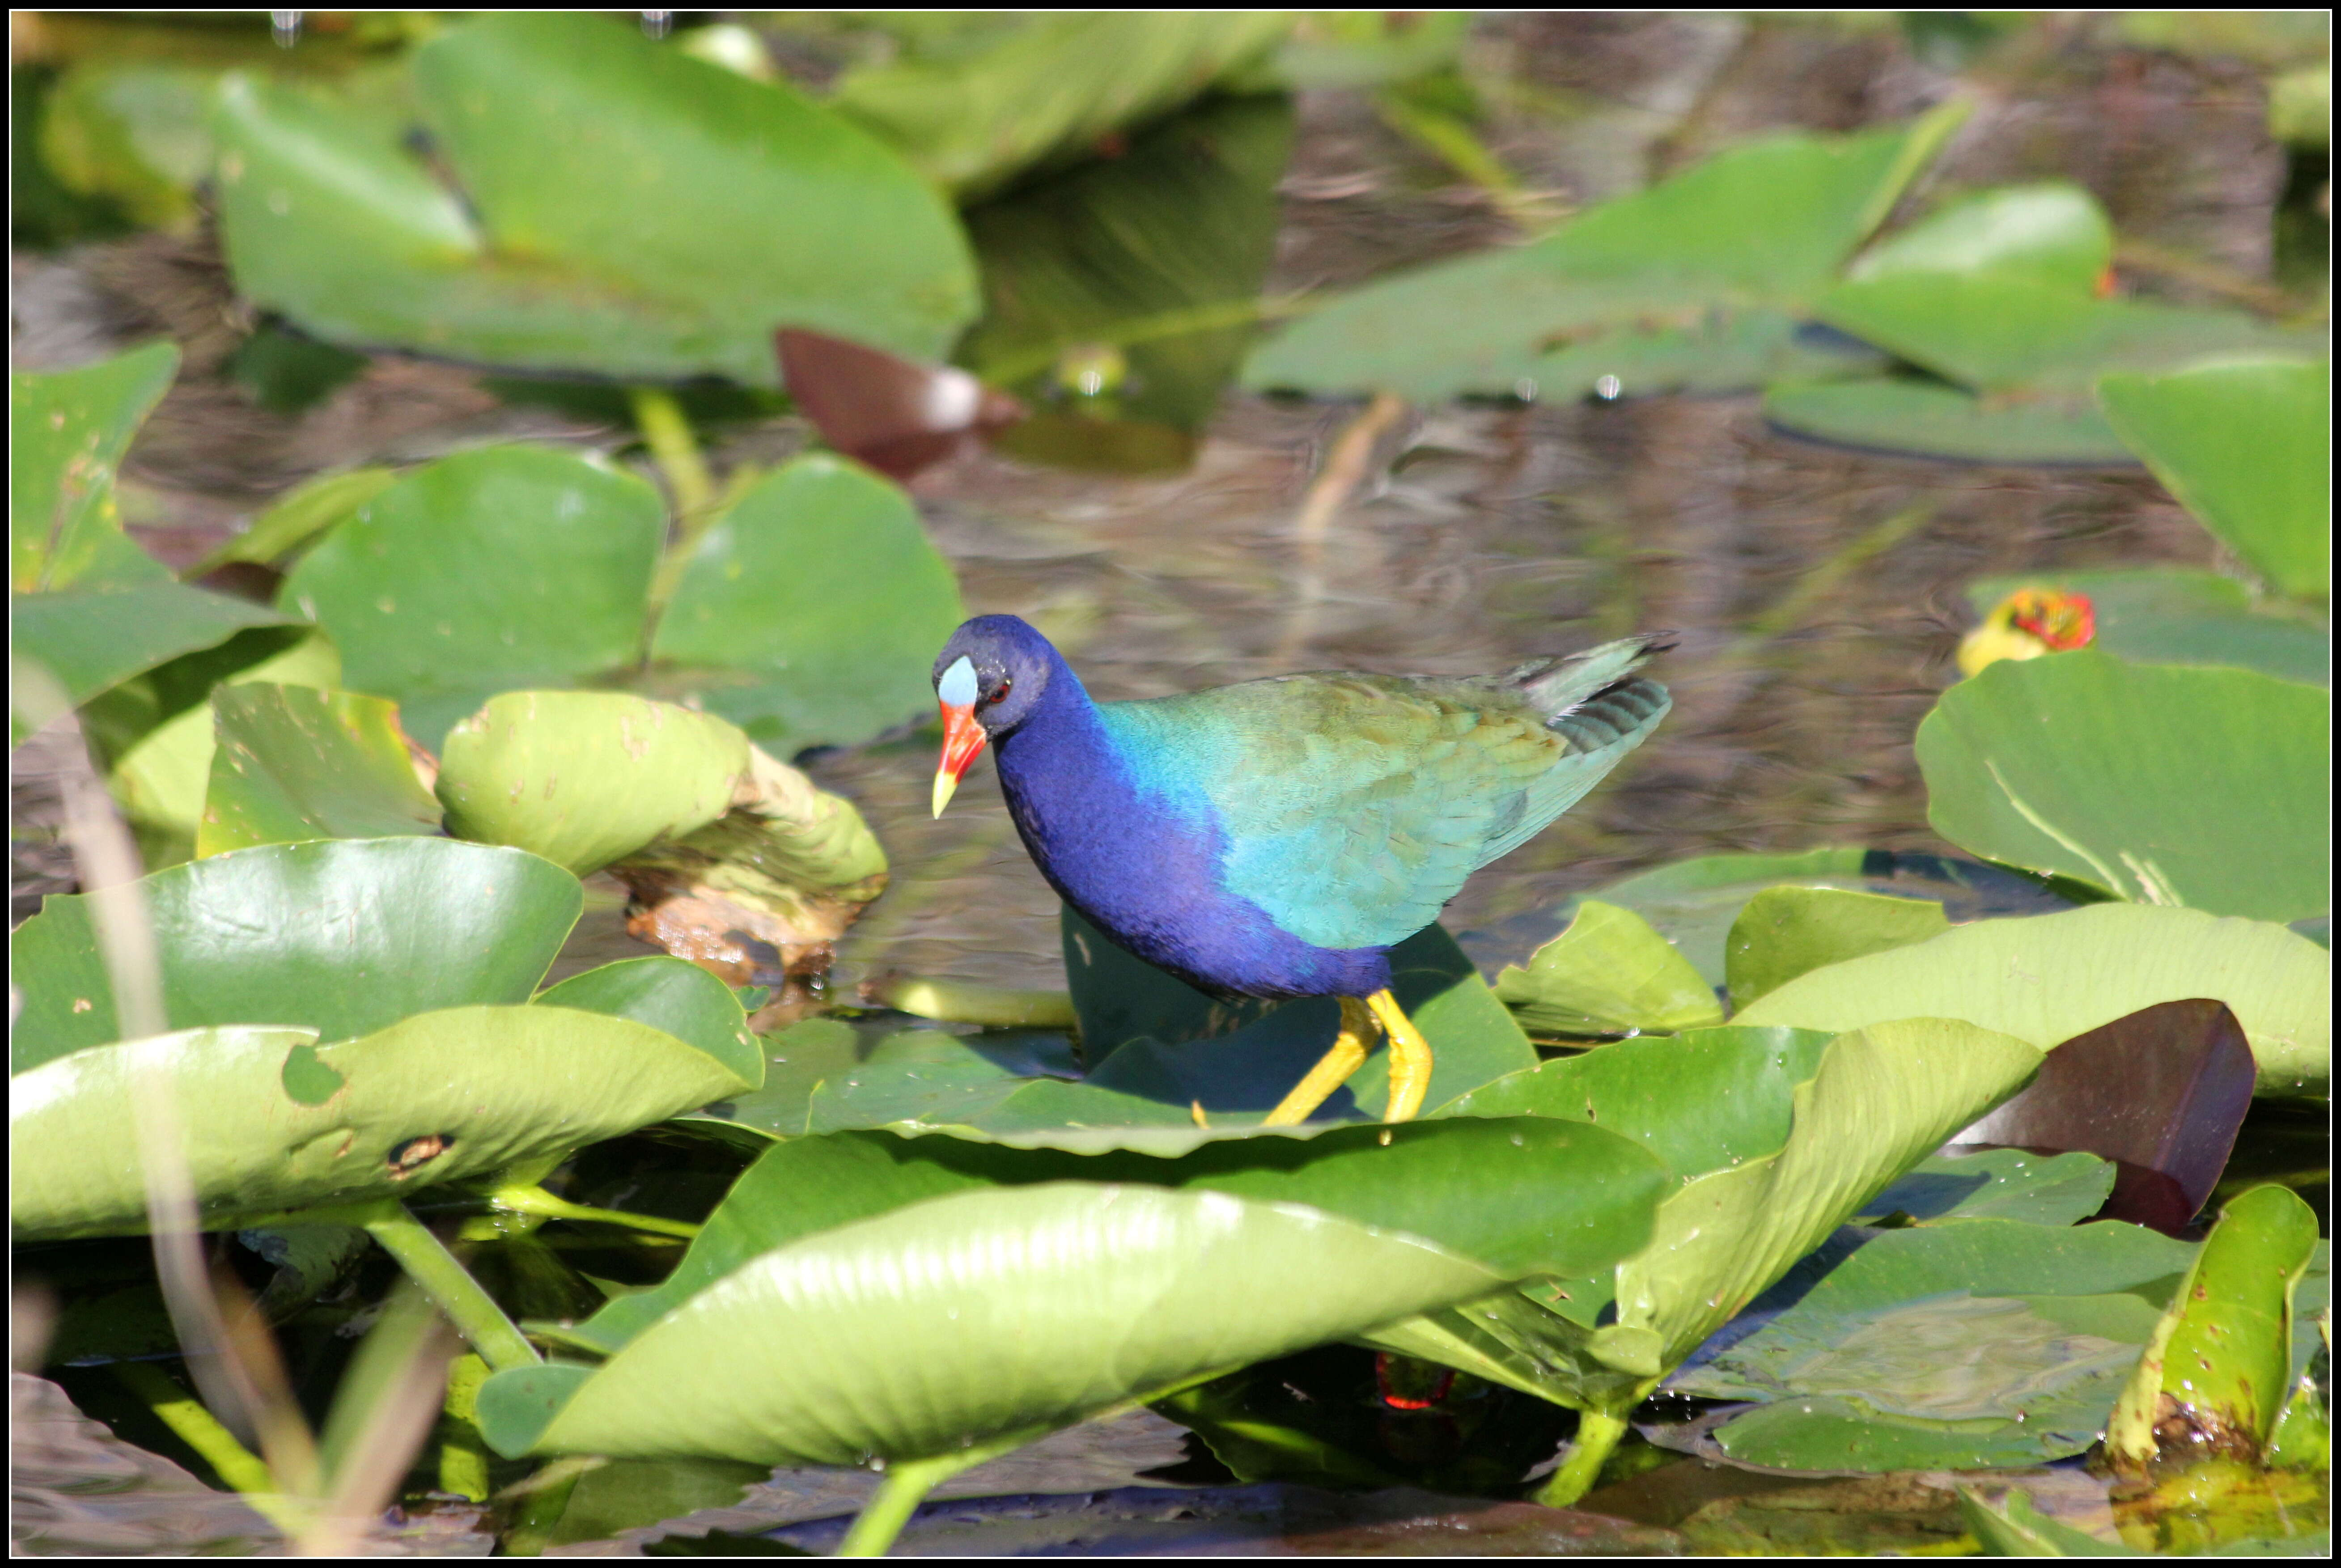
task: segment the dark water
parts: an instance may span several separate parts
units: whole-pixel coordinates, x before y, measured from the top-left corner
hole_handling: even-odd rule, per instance
[[[1677,704],[1656,737],[1552,830],[1476,878],[1448,912],[1450,928],[1486,928],[1644,866],[1720,849],[1789,849],[1836,842],[1935,852],[1910,738],[1952,671],[1969,578],[2047,567],[2214,563],[2209,539],[2143,475],[1967,468],[1834,452],[1769,432],[1748,398],[1414,411],[1378,443],[1364,484],[1330,519],[1313,568],[1295,515],[1326,451],[1357,411],[1213,393],[1243,346],[1240,331],[1135,354],[1128,453],[1187,468],[1138,474],[1078,471],[1036,460],[1063,440],[964,457],[912,487],[973,612],[1014,611],[1048,631],[1101,699],[1149,696],[1304,668],[1471,674],[1639,630],[1678,634],[1659,670]],[[1146,1473],[1190,1456],[1170,1424],[1153,1417],[1061,1436],[964,1478],[959,1489],[1025,1502],[937,1505],[905,1537],[911,1550],[1681,1551],[1672,1528],[1694,1515],[1739,1521],[1698,1538],[1709,1547],[1943,1544],[1948,1494],[1870,1482],[1796,1489],[1689,1461],[1609,1488],[1594,1504],[1637,1522],[1570,1538],[1454,1498],[1336,1505],[1305,1487],[1221,1487],[1151,1502]],[[188,371],[132,454],[125,511],[160,555],[190,560],[284,487],[329,465],[420,459],[490,436],[616,444],[628,437],[583,401],[512,402],[454,367],[383,360],[300,414],[258,407],[226,371],[240,333],[206,244],[147,237],[55,256],[15,254],[12,340],[20,366],[74,364],[162,329],[186,346]],[[1487,19],[1470,44],[1494,151],[1530,189],[1579,203],[1631,188],[1750,133],[1784,124],[1838,130],[1914,114],[1949,89],[1946,60],[1887,26],[1573,13]],[[1985,99],[1928,189],[2060,176],[2087,184],[2139,246],[2122,280],[2138,293],[2218,303],[2266,295],[2274,207],[2290,174],[2264,134],[2255,71],[2120,47],[2100,23],[2058,17],[1976,81]],[[1517,238],[1499,207],[1381,123],[1358,94],[1308,94],[1294,111],[1209,108],[1228,177],[1178,174],[1234,239],[1189,260],[1199,277],[1239,250],[1250,291],[1341,286],[1391,268]],[[812,759],[820,779],[857,799],[893,858],[894,884],[843,945],[840,986],[888,969],[1017,986],[1060,986],[1055,900],[1024,858],[981,764],[943,820],[928,819],[932,739],[922,736]],[[48,1386],[22,1380],[18,1550],[48,1553],[266,1550],[258,1517],[71,1415]],[[871,1482],[850,1473],[784,1476],[692,1529],[752,1533],[854,1507]],[[50,844],[46,753],[35,746],[13,759],[17,915],[71,875]],[[1111,185],[998,203],[977,223],[1001,271],[1066,211],[1118,201]],[[772,459],[807,439],[789,419],[711,428],[715,462]],[[486,1549],[460,1510],[377,1537],[372,1550],[465,1553]],[[1006,359],[1096,319],[1068,304],[1060,322],[995,318],[977,356]],[[1778,1522],[1879,1518],[1900,1534],[1785,1533]],[[1161,306],[1151,284],[1107,276],[1085,285],[1127,311]],[[605,904],[577,958],[633,952]],[[822,1550],[840,1526],[803,1524],[788,1540]],[[2076,1520],[2104,1501],[2076,1475]],[[653,1530],[584,1550],[639,1552]],[[1290,144],[1280,175],[1253,154]]]

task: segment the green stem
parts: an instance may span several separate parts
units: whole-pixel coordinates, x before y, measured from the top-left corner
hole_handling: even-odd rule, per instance
[[[1602,1467],[1629,1428],[1625,1417],[1605,1412],[1589,1411],[1581,1413],[1576,1441],[1568,1458],[1530,1497],[1531,1501],[1549,1507],[1571,1507],[1590,1491]]]
[[[204,1459],[221,1478],[253,1507],[291,1535],[297,1535],[308,1523],[282,1498],[276,1481],[264,1461],[245,1448],[201,1403],[151,1363],[116,1362],[110,1367],[116,1378],[171,1431]]]
[[[692,1223],[572,1204],[532,1184],[501,1186],[490,1195],[490,1202],[499,1209],[546,1218],[598,1222],[686,1240],[694,1239],[702,1228]]]
[[[446,1315],[491,1368],[499,1371],[541,1364],[541,1358],[505,1314],[431,1230],[393,1200],[367,1209],[358,1220]]]
[[[661,388],[640,386],[630,389],[630,397],[637,424],[670,490],[679,517],[687,523],[696,514],[705,511],[713,494],[713,486],[686,416],[672,394]]]
[[[913,1512],[933,1487],[955,1474],[1028,1444],[1039,1434],[1031,1431],[952,1454],[892,1464],[879,1489],[857,1518],[833,1555],[843,1557],[885,1556]]]

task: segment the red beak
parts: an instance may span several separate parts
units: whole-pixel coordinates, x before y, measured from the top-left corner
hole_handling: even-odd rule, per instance
[[[987,742],[986,733],[974,717],[972,705],[956,706],[946,703],[939,704],[945,726],[945,739],[933,789],[933,813],[938,819],[963,776]]]

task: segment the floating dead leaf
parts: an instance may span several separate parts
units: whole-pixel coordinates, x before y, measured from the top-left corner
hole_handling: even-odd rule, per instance
[[[956,454],[975,437],[1015,424],[1026,416],[1023,404],[956,367],[916,362],[846,340],[797,328],[782,328],[775,334],[784,384],[790,395],[831,446],[889,476],[902,481]]]

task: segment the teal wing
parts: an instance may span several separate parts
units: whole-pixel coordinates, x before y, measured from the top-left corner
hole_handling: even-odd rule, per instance
[[[1340,675],[1290,677],[1149,701],[1109,705],[1100,710],[1142,783],[1208,804],[1225,837],[1222,884],[1261,908],[1283,930],[1319,946],[1340,948],[1391,945],[1430,924],[1475,868],[1526,841],[1589,790],[1664,714],[1666,696],[1653,682],[1629,681],[1551,722],[1521,688],[1502,680],[1435,680]],[[1655,696],[1638,702],[1618,699],[1639,689]]]

